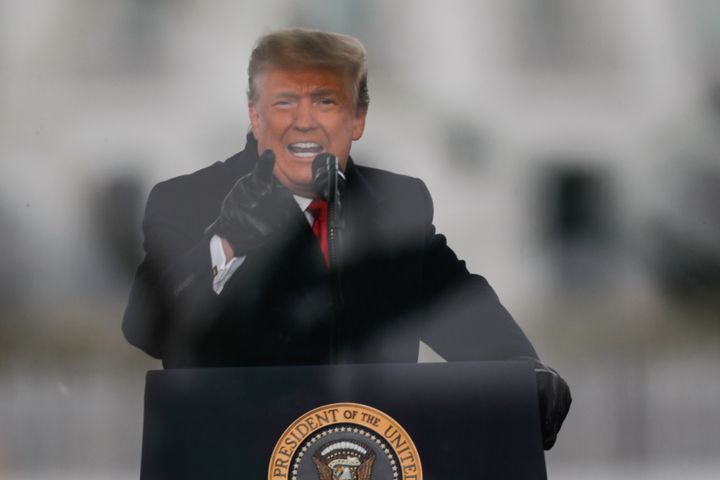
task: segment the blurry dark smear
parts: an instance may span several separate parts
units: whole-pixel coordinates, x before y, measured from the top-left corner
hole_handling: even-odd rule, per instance
[[[443,141],[448,163],[459,172],[466,175],[476,172],[486,165],[489,154],[489,135],[483,130],[475,126],[471,121],[448,116],[442,124]]]
[[[684,170],[685,176],[676,180],[673,197],[669,199],[675,207],[672,215],[659,216],[653,220],[652,236],[654,241],[651,256],[655,275],[666,296],[688,307],[708,309],[720,307],[720,161],[719,166],[690,164]]]
[[[0,252],[0,304],[3,308],[0,312],[0,318],[10,318],[9,312],[24,304],[27,278],[27,270],[20,255],[20,239],[17,234],[19,225],[16,220],[7,214],[0,208]]]
[[[112,273],[116,274],[119,281],[126,282],[131,279],[136,267],[140,262],[142,253],[140,247],[141,243],[140,218],[142,211],[142,190],[141,183],[138,178],[130,174],[124,174],[107,179],[95,192],[91,202],[93,223],[98,242],[101,247],[100,252]]]
[[[559,157],[549,161],[550,166],[543,171],[540,177],[540,218],[542,226],[543,239],[550,251],[559,282],[563,287],[575,290],[587,288],[591,289],[612,279],[611,265],[617,246],[617,219],[612,200],[612,190],[608,172],[599,167],[587,166],[588,161],[574,161]]]

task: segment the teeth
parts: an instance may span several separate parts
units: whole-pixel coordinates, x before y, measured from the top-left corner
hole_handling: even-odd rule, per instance
[[[300,148],[304,149],[313,148],[323,148],[320,144],[312,142],[300,142],[298,143],[294,143],[290,145],[290,147],[295,148]]]
[[[316,155],[316,153],[312,152],[292,152],[294,156],[304,158],[308,158],[315,157]]]
[[[314,142],[296,142],[298,143],[289,144],[287,148],[293,155],[304,158],[314,157],[315,156],[323,151],[323,147],[319,144]]]

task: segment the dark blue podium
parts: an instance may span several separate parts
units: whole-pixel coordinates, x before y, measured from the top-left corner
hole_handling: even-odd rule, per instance
[[[328,478],[369,480],[546,479],[534,373],[529,363],[514,362],[468,362],[425,364],[386,364],[162,370],[147,372],[141,474],[141,480],[174,479],[270,479],[324,480]]]

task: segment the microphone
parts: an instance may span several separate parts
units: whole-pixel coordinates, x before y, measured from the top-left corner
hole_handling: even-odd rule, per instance
[[[312,163],[313,181],[315,192],[318,197],[329,202],[337,197],[344,184],[345,178],[344,173],[340,170],[337,158],[333,155],[328,153],[321,153],[315,157]]]

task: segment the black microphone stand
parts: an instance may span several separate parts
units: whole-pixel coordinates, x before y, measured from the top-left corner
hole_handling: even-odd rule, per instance
[[[320,197],[326,199],[328,203],[328,213],[327,218],[328,240],[329,273],[330,277],[333,304],[330,322],[330,335],[329,355],[331,364],[337,363],[337,341],[336,324],[344,302],[342,291],[341,258],[341,232],[343,225],[341,214],[342,207],[340,191],[344,182],[344,174],[339,168],[337,157],[326,153],[317,156],[313,162],[313,175],[316,192]]]

